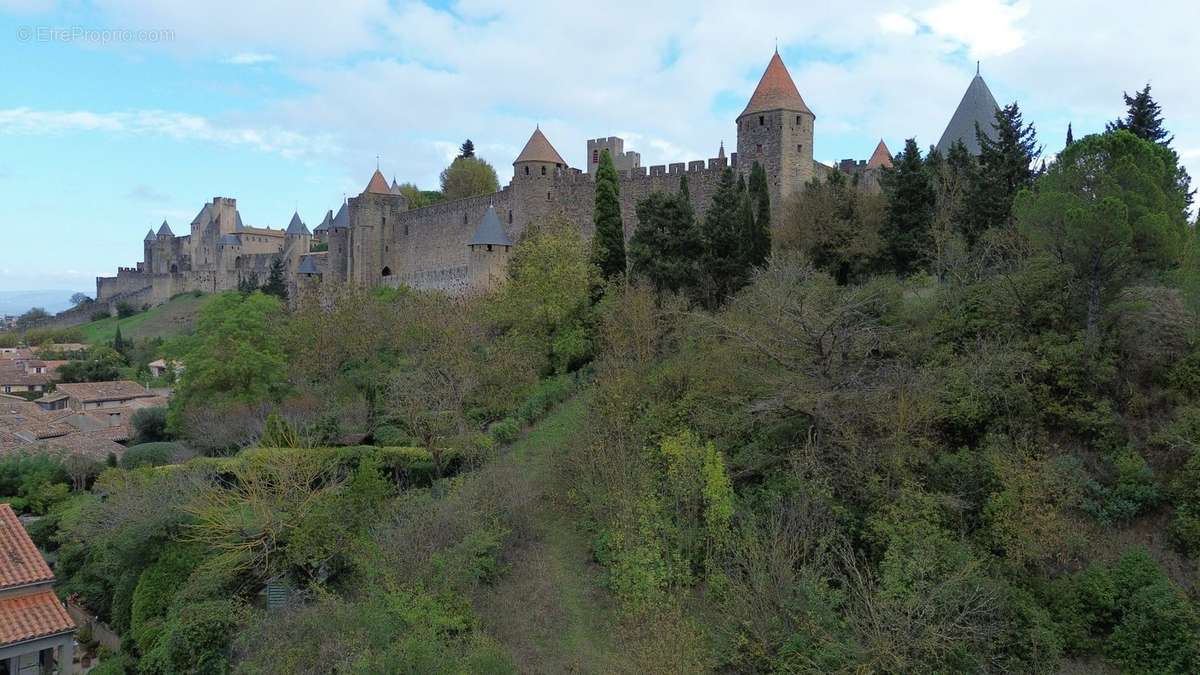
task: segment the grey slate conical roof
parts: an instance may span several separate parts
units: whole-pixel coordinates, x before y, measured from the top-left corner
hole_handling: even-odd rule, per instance
[[[156,238],[153,228],[151,228],[144,239],[144,241],[154,241]]]
[[[302,256],[297,271],[301,274],[319,274],[320,272],[317,268],[311,256]]]
[[[166,235],[167,236],[174,236],[172,231],[166,221],[164,220],[159,229],[157,233],[160,236]]]
[[[308,236],[310,233],[307,227],[303,222],[298,215],[298,212],[294,212],[293,216],[286,230],[286,235],[299,236]]]
[[[496,245],[511,246],[512,242],[506,233],[495,210],[494,206],[489,206],[483,218],[468,245],[472,246],[479,245]]]
[[[234,231],[239,232],[244,231],[245,227],[241,218],[239,211],[235,211],[235,224]]]
[[[1000,108],[982,77],[977,73],[971,82],[937,145],[937,149],[944,157],[956,141],[961,140],[972,155],[979,155],[981,150],[975,131],[976,124],[990,138],[995,138],[995,131],[992,125],[995,120],[995,112]]]
[[[337,214],[333,219],[331,223],[331,229],[349,229],[347,206],[344,202]]]
[[[322,232],[327,231],[330,229],[333,218],[333,214],[332,210],[328,210],[324,218],[320,224],[314,228],[314,232]]]

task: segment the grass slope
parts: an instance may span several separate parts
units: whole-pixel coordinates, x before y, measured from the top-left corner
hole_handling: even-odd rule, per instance
[[[166,303],[126,318],[119,320],[122,336],[126,339],[139,339],[149,337],[172,337],[189,333],[193,331],[197,317],[201,309],[213,296],[209,295],[195,296],[189,293],[175,297]],[[115,334],[118,323],[116,316],[82,325],[78,327],[83,333],[85,341],[92,344],[111,341]]]
[[[534,539],[523,543],[504,560],[508,568],[504,577],[474,600],[486,630],[507,648],[522,673],[600,673],[631,672],[631,665],[624,660],[614,637],[617,633],[618,614],[614,603],[602,584],[602,570],[592,562],[586,533],[577,524],[565,499],[554,464],[557,453],[576,436],[584,416],[586,394],[564,403],[510,447],[511,459],[517,463],[539,495]]]
[[[659,675],[711,672],[707,640],[690,609],[681,605],[662,607],[635,615],[622,608],[604,584],[604,570],[593,561],[588,530],[571,504],[560,466],[566,449],[578,442],[586,417],[589,396],[586,390],[553,411],[510,447],[505,460],[517,464],[537,501],[532,515],[534,535],[520,543],[501,560],[506,567],[504,576],[473,599],[484,629],[508,650],[520,673],[585,673]]]

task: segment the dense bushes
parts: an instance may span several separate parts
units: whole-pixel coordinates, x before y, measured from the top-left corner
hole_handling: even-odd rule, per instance
[[[151,467],[180,462],[188,458],[189,454],[186,447],[180,444],[172,442],[150,442],[131,446],[125,450],[118,463],[122,469],[134,469],[142,467]]]

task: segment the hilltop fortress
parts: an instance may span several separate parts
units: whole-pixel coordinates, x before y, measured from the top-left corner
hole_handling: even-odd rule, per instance
[[[296,213],[285,229],[260,228],[244,226],[234,199],[217,196],[200,210],[185,234],[176,235],[165,221],[144,237],[143,260],[135,267],[118,269],[117,277],[97,277],[97,301],[113,309],[123,301],[138,307],[158,304],[177,294],[190,291],[216,292],[236,288],[243,279],[265,280],[274,259],[283,260],[293,292],[324,283],[351,283],[370,287],[400,285],[458,293],[491,287],[503,277],[511,250],[528,224],[553,214],[568,218],[589,238],[593,232],[594,178],[601,151],[608,149],[620,174],[621,211],[628,239],[637,225],[635,205],[654,191],[677,191],[681,175],[688,175],[691,201],[697,215],[702,218],[726,167],[746,176],[755,162],[765,167],[776,220],[784,200],[813,178],[837,170],[857,176],[863,189],[878,189],[878,172],[891,164],[891,154],[881,140],[869,160],[843,160],[834,167],[813,160],[815,116],[801,96],[777,51],[736,123],[737,149],[727,157],[722,143],[715,158],[644,167],[638,153],[625,150],[622,138],[606,137],[587,141],[587,171],[571,168],[538,127],[514,161],[511,181],[498,192],[412,209],[394,181],[390,186],[377,168],[361,195],[348,198],[335,213],[331,209],[312,232]],[[938,145],[966,138],[976,121],[989,130],[996,103],[978,73]]]

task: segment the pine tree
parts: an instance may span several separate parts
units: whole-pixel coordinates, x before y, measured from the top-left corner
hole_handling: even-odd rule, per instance
[[[1123,96],[1127,109],[1126,117],[1108,124],[1106,130],[1111,131],[1120,129],[1129,131],[1146,140],[1157,143],[1165,147],[1169,147],[1173,139],[1163,125],[1163,118],[1161,108],[1151,95],[1151,87],[1148,82],[1143,89],[1132,97],[1125,92]]]
[[[1151,86],[1147,83],[1143,90],[1131,97],[1126,93],[1122,94],[1128,110],[1125,119],[1119,119],[1107,125],[1106,131],[1127,130],[1145,140],[1156,143],[1168,149],[1174,139],[1164,126],[1161,107],[1151,96]],[[1185,167],[1178,163],[1178,158],[1176,154],[1176,182],[1178,187],[1186,196],[1187,204],[1190,208],[1195,193],[1190,189],[1190,177]]]
[[[771,223],[769,187],[765,171],[759,163],[755,162],[752,167],[748,184],[749,198],[753,201],[754,211],[754,219],[753,226],[748,233],[747,240],[747,264],[758,268],[765,264],[771,253]]]
[[[460,147],[460,151],[459,158],[475,158],[475,151],[473,143],[470,139],[466,139],[464,143]]]
[[[1073,124],[1069,123],[1066,138],[1065,147],[1070,147],[1074,142],[1072,125]]]
[[[686,174],[681,174],[679,193],[684,200],[690,205],[690,193],[689,182]]]
[[[1041,153],[1041,148],[1037,145],[1036,130],[1033,124],[1025,125],[1017,102],[996,111],[994,124],[995,140],[977,128],[976,133],[981,148],[975,180],[968,197],[965,230],[968,242],[973,245],[987,229],[1012,226],[1012,201],[1021,190],[1032,186],[1035,176],[1034,164]]]
[[[595,233],[592,244],[592,257],[603,278],[609,279],[622,275],[626,272],[626,260],[624,230],[620,209],[618,176],[608,149],[601,152],[595,183],[595,200],[594,217]]]
[[[266,283],[261,288],[263,293],[274,296],[285,302],[288,300],[288,291],[285,277],[286,271],[285,265],[283,261],[280,257],[276,257],[272,262]]]
[[[915,139],[908,138],[904,150],[896,157],[894,166],[883,173],[883,188],[888,197],[888,205],[885,220],[881,233],[887,253],[896,272],[903,276],[924,266],[932,250],[931,229],[934,206],[934,192],[930,174],[926,168]]]
[[[742,286],[746,278],[746,270],[741,254],[741,196],[733,170],[727,168],[723,173],[701,227],[701,240],[703,244],[700,301],[711,310],[719,307],[725,299]]]

